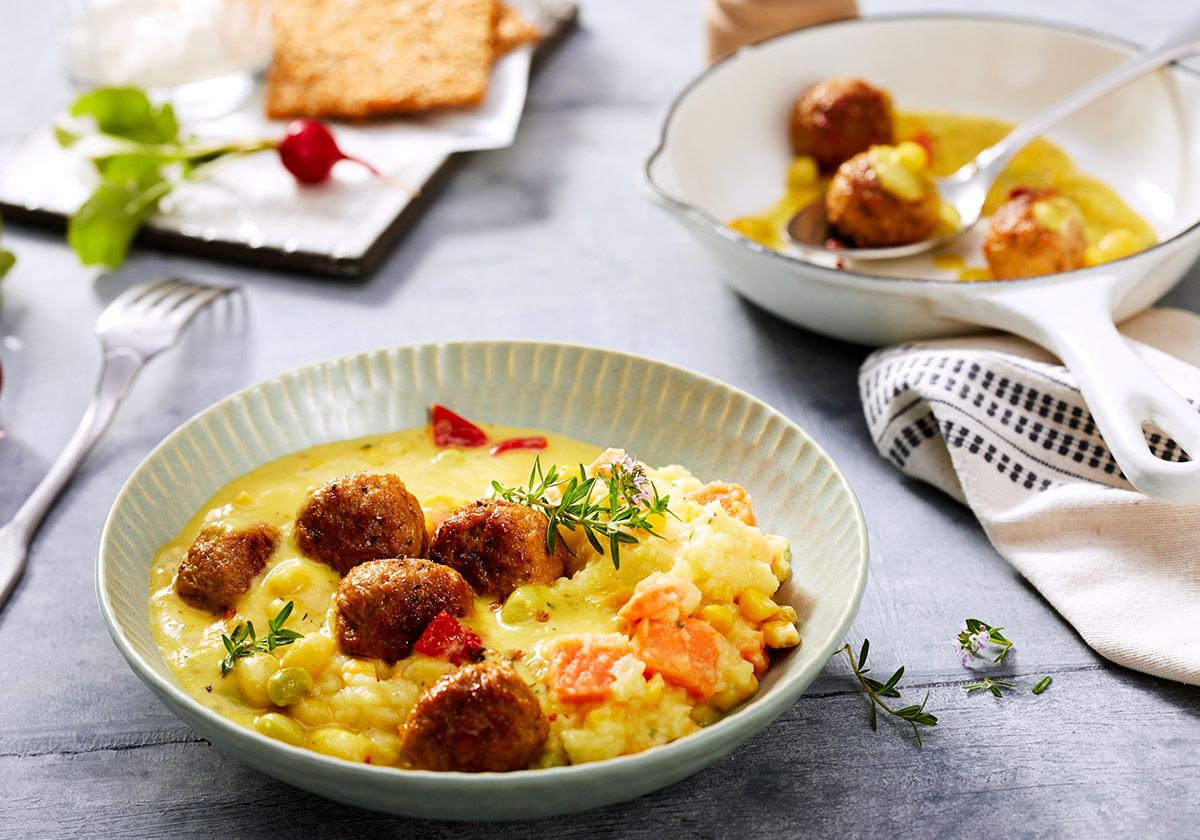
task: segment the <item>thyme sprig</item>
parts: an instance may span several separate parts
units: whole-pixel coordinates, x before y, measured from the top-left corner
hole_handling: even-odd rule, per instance
[[[608,476],[589,475],[581,464],[576,475],[561,474],[556,464],[543,471],[539,458],[535,458],[527,487],[505,487],[497,481],[492,482],[494,497],[542,511],[548,518],[546,549],[553,554],[559,537],[559,526],[571,531],[581,528],[592,547],[599,553],[605,553],[601,540],[607,540],[609,554],[615,567],[620,568],[620,545],[638,543],[638,531],[661,538],[653,528],[651,517],[668,515],[669,495],[661,495],[640,464],[627,456],[611,465]],[[593,500],[593,493],[599,482],[603,482],[603,491]],[[558,493],[557,501],[550,501],[551,489]]]
[[[864,688],[872,701],[870,708],[870,723],[873,730],[877,730],[877,706],[886,712],[907,722],[911,725],[919,747],[923,744],[918,726],[937,726],[937,719],[935,715],[925,711],[925,705],[928,699],[928,691],[919,705],[911,705],[895,709],[886,704],[882,698],[897,698],[901,697],[898,684],[904,673],[904,666],[899,667],[884,684],[865,675],[871,670],[865,666],[869,649],[869,640],[864,639],[857,661],[849,642],[839,649],[846,654],[853,672]]]
[[[289,600],[273,619],[269,619],[269,630],[264,637],[258,639],[252,622],[239,623],[234,629],[232,634],[223,634],[221,639],[227,653],[220,663],[221,676],[225,676],[235,665],[238,659],[249,657],[255,653],[271,653],[278,647],[288,645],[303,637],[304,634],[282,627],[292,612],[294,604]]]
[[[970,692],[978,690],[987,690],[997,697],[1003,697],[1003,689],[1012,689],[1016,687],[1015,683],[1008,682],[984,678],[981,682],[974,684],[963,686],[963,690]]]
[[[1001,627],[993,627],[977,619],[969,618],[964,620],[956,640],[955,650],[963,664],[967,664],[971,659],[978,657],[981,650],[984,646],[990,644],[1000,648],[1000,652],[993,661],[997,664],[1001,662],[1013,646],[1012,642],[1003,636]]]

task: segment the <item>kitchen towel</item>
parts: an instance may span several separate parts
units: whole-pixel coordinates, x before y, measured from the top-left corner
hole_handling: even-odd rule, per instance
[[[987,335],[906,344],[877,351],[860,368],[859,386],[870,432],[879,453],[908,475],[936,486],[972,508],[997,551],[1036,587],[1098,653],[1119,664],[1161,677],[1200,685],[1200,506],[1177,506],[1155,501],[1131,488],[1108,452],[1069,371],[1043,349],[1011,335]],[[1179,310],[1153,309],[1123,324],[1120,329],[1141,357],[1194,405],[1200,402],[1200,316]],[[1173,461],[1187,458],[1171,440],[1160,434],[1147,434],[1152,452]]]

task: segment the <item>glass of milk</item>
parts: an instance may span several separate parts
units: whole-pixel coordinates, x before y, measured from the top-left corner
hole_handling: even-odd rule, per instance
[[[80,87],[111,86],[135,86],[148,90],[155,98],[168,99],[185,118],[217,117],[236,109],[253,91],[257,75],[268,65],[272,51],[271,0],[61,0],[61,37],[69,78]]]

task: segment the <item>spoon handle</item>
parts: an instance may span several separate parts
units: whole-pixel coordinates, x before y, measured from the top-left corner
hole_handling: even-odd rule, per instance
[[[1200,50],[1200,14],[1188,21],[1168,28],[1157,35],[1144,50],[1053,103],[1020,124],[1017,128],[960,170],[953,178],[958,179],[979,173],[987,173],[987,184],[992,184],[1015,154],[1053,125],[1108,93],[1139,77],[1178,59]]]

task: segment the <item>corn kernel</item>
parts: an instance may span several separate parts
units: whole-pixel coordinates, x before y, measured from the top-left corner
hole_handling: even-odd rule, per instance
[[[308,734],[308,747],[317,752],[355,762],[363,762],[370,753],[371,743],[367,738],[339,727],[324,727]]]
[[[305,669],[315,680],[325,668],[335,649],[335,642],[329,637],[320,633],[311,633],[293,643],[287,647],[280,660],[283,667],[300,667]]]
[[[753,587],[743,590],[738,599],[738,605],[742,615],[750,621],[757,623],[766,621],[776,615],[780,607],[771,598]]]
[[[707,622],[720,633],[727,634],[734,626],[734,616],[731,610],[724,606],[716,604],[712,604],[702,607],[697,616]]]
[[[771,648],[779,649],[799,646],[801,640],[799,633],[795,625],[787,621],[773,620],[763,624],[761,628],[766,645]]]
[[[797,611],[789,605],[781,605],[775,619],[788,622],[795,624],[798,619]]]

